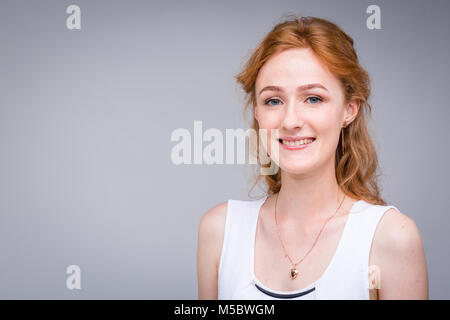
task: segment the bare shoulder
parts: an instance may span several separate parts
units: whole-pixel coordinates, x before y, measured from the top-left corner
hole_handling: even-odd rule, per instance
[[[390,208],[385,212],[378,225],[376,231],[374,238],[374,246],[384,251],[392,251],[390,252],[401,251],[407,249],[414,249],[422,243],[420,232],[414,220],[405,214],[393,208]]]
[[[426,261],[424,249],[420,232],[414,220],[405,214],[391,207],[385,212],[378,225],[373,239],[374,263],[379,268],[380,274],[380,280],[378,293],[379,299],[428,299],[428,278]]]
[[[208,259],[210,264],[214,264],[217,271],[217,267],[222,249],[223,240],[225,229],[225,223],[227,212],[227,201],[225,201],[216,205],[210,209],[202,216],[198,229],[198,247],[205,259]]]
[[[199,224],[198,231],[197,258],[198,295],[198,299],[217,299],[218,293],[218,266],[222,248],[227,208],[227,201],[216,205],[207,211],[202,217]]]
[[[202,217],[200,221],[199,228],[199,233],[201,233],[204,239],[213,240],[218,240],[223,238],[226,217],[227,209],[227,201],[225,201],[216,205],[207,211]]]

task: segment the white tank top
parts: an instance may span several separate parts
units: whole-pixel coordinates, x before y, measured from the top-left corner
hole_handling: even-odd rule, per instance
[[[382,216],[388,209],[393,208],[400,211],[394,206],[373,205],[361,199],[354,203],[347,218],[343,232],[331,261],[319,279],[302,289],[293,291],[281,291],[272,289],[265,286],[254,275],[254,247],[257,223],[260,209],[268,196],[266,195],[260,200],[228,200],[223,244],[218,273],[218,299],[310,299],[369,299],[369,254],[376,227]]]

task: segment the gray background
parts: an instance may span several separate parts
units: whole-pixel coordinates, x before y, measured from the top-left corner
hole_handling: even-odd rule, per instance
[[[229,199],[246,199],[252,176],[250,165],[174,165],[170,160],[172,130],[185,127],[193,134],[193,120],[203,120],[203,129],[247,128],[250,122],[242,117],[243,99],[233,77],[240,69],[246,57],[285,13],[323,17],[334,21],[353,37],[362,64],[370,73],[373,83],[371,131],[379,153],[384,199],[415,220],[422,234],[429,269],[430,299],[449,299],[449,266],[450,199],[448,190],[449,172],[449,106],[448,101],[450,1],[211,1],[1,1],[0,9],[0,298],[119,299],[197,299],[196,255],[198,224],[203,214],[214,205]],[[74,3],[81,7],[81,30],[70,31],[65,27],[66,7]],[[81,266],[81,290],[66,290],[66,267],[72,263]],[[381,31],[366,28],[366,7],[375,3],[381,7]],[[261,195],[262,189],[255,189],[254,197]]]

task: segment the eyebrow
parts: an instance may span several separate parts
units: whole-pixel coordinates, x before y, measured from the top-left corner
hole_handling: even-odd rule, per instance
[[[313,84],[308,84],[297,87],[297,91],[299,92],[307,90],[314,88],[320,88],[325,90],[328,91],[328,89],[322,85],[318,83],[311,83]],[[284,92],[284,91],[281,87],[277,86],[265,86],[259,93],[260,96],[262,92],[267,91],[271,91]]]

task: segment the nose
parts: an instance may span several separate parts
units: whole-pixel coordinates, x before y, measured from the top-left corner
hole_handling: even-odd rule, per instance
[[[281,125],[283,130],[288,131],[292,131],[302,127],[303,125],[303,115],[302,117],[300,107],[296,105],[295,101],[287,103],[284,112]]]

